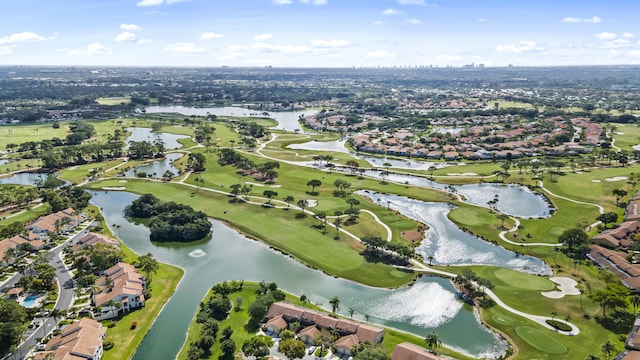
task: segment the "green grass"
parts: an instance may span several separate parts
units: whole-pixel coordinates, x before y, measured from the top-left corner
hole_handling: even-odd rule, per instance
[[[257,284],[250,282],[244,282],[243,290],[229,295],[229,298],[236,307],[236,298],[242,297],[242,310],[237,312],[233,308],[228,318],[219,323],[220,330],[224,329],[227,325],[233,329],[233,334],[231,337],[235,342],[238,348],[254,334],[246,332],[245,325],[249,318],[246,309],[256,300],[256,294]],[[397,345],[404,342],[410,342],[420,346],[425,346],[423,339],[411,334],[406,333],[393,329],[385,328],[385,334],[381,344],[387,351],[390,354]],[[202,325],[195,322],[195,315],[189,326],[186,340],[176,359],[186,359],[190,343],[199,338]],[[438,347],[437,352],[461,360],[470,360],[474,358],[459,353],[450,348],[442,347]],[[285,301],[291,303],[301,306],[304,306],[318,310],[323,310],[309,303],[303,304],[296,295],[286,293]],[[211,355],[207,359],[218,359],[221,354],[219,340],[213,346]],[[210,290],[203,301],[207,301],[213,294]]]
[[[17,222],[24,223],[35,220],[41,216],[50,213],[51,207],[46,203],[40,206],[31,206],[25,211],[15,216],[0,220],[0,227],[5,227],[12,223]],[[10,214],[4,214],[3,217],[10,216]]]
[[[96,99],[96,102],[101,105],[113,105],[128,104],[132,101],[130,97],[102,97]]]
[[[614,145],[618,147],[622,150],[626,150],[630,153],[633,152],[633,146],[640,144],[640,127],[634,124],[606,124],[609,125],[613,125],[617,128],[614,132],[613,137],[615,141]]]
[[[38,142],[47,139],[51,139],[55,137],[62,139],[66,138],[70,131],[67,123],[60,123],[60,127],[58,129],[54,129],[51,124],[47,124],[5,125],[0,128],[0,149],[5,150],[7,144],[11,143],[16,144],[20,144],[26,142]]]
[[[58,174],[60,178],[68,180],[73,184],[78,184],[86,180],[89,176],[89,169],[100,169],[107,170],[117,165],[122,164],[122,160],[112,160],[112,161],[93,163],[71,167],[66,169],[61,170]]]
[[[311,227],[316,223],[311,217],[301,220],[295,218],[296,210],[288,210],[269,208],[243,203],[230,204],[228,196],[202,190],[196,193],[194,189],[179,184],[151,182],[131,178],[126,184],[120,183],[116,180],[102,181],[91,186],[97,188],[104,186],[126,186],[127,190],[138,193],[152,193],[162,200],[187,203],[195,209],[204,211],[210,216],[225,221],[242,232],[256,238],[260,239],[294,257],[303,263],[333,275],[349,279],[369,285],[383,287],[397,287],[409,283],[415,276],[410,273],[402,273],[403,276],[397,276],[398,272],[392,267],[377,263],[373,264],[365,262],[358,252],[363,249],[362,244],[342,233],[339,240],[333,240],[335,232],[329,231],[325,234]]]
[[[130,359],[148,331],[165,304],[173,293],[184,274],[183,270],[177,267],[169,265],[163,263],[159,263],[158,271],[152,275],[151,288],[151,298],[145,301],[145,307],[131,312],[118,321],[114,327],[108,328],[107,333],[107,341],[114,341],[114,348],[104,352],[103,359],[108,360]],[[120,247],[124,254],[124,262],[131,263],[135,262],[138,256],[130,249],[125,244],[121,242]],[[104,234],[109,236],[114,237],[104,220],[100,224]],[[85,210],[94,216],[100,211],[94,206],[90,206]],[[137,324],[136,328],[132,330],[130,325],[135,321]],[[107,320],[102,322],[105,327],[111,320]]]

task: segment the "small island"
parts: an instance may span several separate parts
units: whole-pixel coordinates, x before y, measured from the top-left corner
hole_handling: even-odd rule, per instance
[[[132,218],[148,219],[148,226],[150,230],[150,240],[157,242],[190,242],[203,239],[211,234],[211,225],[205,213],[200,211],[196,211],[188,205],[161,201],[152,194],[144,194],[125,208],[125,216]]]

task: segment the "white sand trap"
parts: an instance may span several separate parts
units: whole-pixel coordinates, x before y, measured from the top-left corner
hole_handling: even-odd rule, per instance
[[[126,190],[126,187],[122,186],[123,187],[115,187],[105,186],[107,187],[102,187],[102,190],[117,191],[122,191]]]
[[[249,182],[245,182],[245,184],[247,184],[255,186],[260,186],[260,187],[264,186],[264,184]]]
[[[592,182],[598,183],[602,181],[598,179],[594,179],[593,178]]]
[[[566,295],[580,295],[580,290],[576,287],[577,283],[573,278],[560,276],[548,278],[559,285],[557,290],[542,292],[542,295],[548,298],[558,299],[563,297]]]
[[[583,172],[581,171],[576,171],[575,174],[583,174]]]
[[[317,206],[317,200],[309,199],[308,199],[306,201],[308,205],[307,207],[309,208]]]
[[[283,186],[281,185],[271,185],[270,187],[275,188],[279,188]]]
[[[475,176],[479,175],[476,173],[469,172],[465,173],[447,173],[448,176]]]
[[[617,177],[607,178],[603,180],[610,182],[614,182],[619,181],[626,180],[629,178],[625,176],[615,176]]]
[[[624,135],[624,132],[615,132],[616,135]]]
[[[78,169],[78,166],[74,166],[67,168],[67,170],[74,170]]]
[[[126,183],[129,181],[127,180],[119,180],[119,183]]]

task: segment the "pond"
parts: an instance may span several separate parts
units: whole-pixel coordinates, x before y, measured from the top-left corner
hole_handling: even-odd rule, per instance
[[[125,129],[131,133],[129,137],[128,136],[125,142],[128,144],[131,141],[138,141],[136,142],[145,141],[152,142],[157,139],[161,139],[164,143],[166,150],[177,149],[183,146],[178,141],[179,139],[190,138],[186,135],[180,135],[163,132],[152,132],[150,128],[130,127],[130,128]]]
[[[149,231],[143,226],[128,222],[122,215],[124,207],[138,197],[134,194],[123,192],[93,191],[92,202],[101,208],[107,223],[116,225],[114,232],[126,245],[139,254],[152,253],[159,261],[182,267],[187,271],[175,293],[165,306],[137,351],[133,359],[150,359],[173,358],[183,344],[188,325],[194,315],[198,305],[211,286],[224,280],[239,280],[276,282],[282,289],[297,295],[305,294],[314,303],[322,303],[324,308],[329,308],[329,299],[336,295],[341,299],[341,312],[344,316],[349,308],[357,310],[354,319],[363,321],[365,313],[371,316],[370,321],[422,336],[433,328],[444,343],[462,352],[480,357],[495,357],[504,353],[508,345],[496,335],[479,324],[472,311],[455,296],[455,290],[449,280],[429,277],[420,278],[414,286],[395,290],[373,288],[330,276],[307,267],[292,259],[274,251],[262,243],[247,238],[220,222],[212,220],[213,237],[209,242],[196,244],[162,245],[152,244],[149,240]]]
[[[48,174],[37,173],[27,172],[21,172],[8,177],[4,177],[0,178],[0,184],[8,184],[27,185],[31,185],[35,186],[39,180],[43,181],[46,180]]]
[[[125,171],[125,176],[135,177],[137,173],[141,173],[143,172],[156,178],[161,178],[166,171],[168,170],[172,172],[176,175],[179,175],[179,170],[171,164],[185,155],[181,153],[169,153],[171,154],[166,154],[164,159],[155,160],[147,163]]]
[[[293,131],[304,132],[299,123],[299,116],[313,115],[319,112],[318,110],[308,109],[301,111],[268,112],[265,116],[262,111],[233,106],[229,107],[209,107],[203,108],[176,106],[150,106],[145,109],[147,113],[177,113],[189,116],[205,116],[209,115],[224,116],[249,117],[253,116],[258,117],[266,117],[274,119],[278,122],[277,129],[281,129],[289,131]]]
[[[506,214],[523,218],[548,217],[554,209],[550,205],[546,198],[542,195],[534,192],[525,186],[513,184],[508,185],[491,183],[483,183],[479,184],[459,185],[453,186],[458,194],[463,195],[468,203],[477,205],[486,206],[488,201],[492,200],[497,196],[498,200],[497,205],[497,209]],[[391,173],[384,180],[403,184],[436,189],[445,190],[449,185],[439,183],[432,181],[425,177]],[[377,171],[367,170],[363,175],[380,178],[381,171]]]
[[[537,258],[517,254],[504,248],[482,240],[475,236],[462,231],[456,224],[449,220],[447,215],[454,207],[448,204],[427,202],[394,195],[364,191],[357,191],[356,193],[367,197],[382,206],[387,206],[410,218],[427,224],[429,228],[425,233],[425,238],[416,250],[427,262],[430,256],[434,264],[445,265],[489,265],[503,267],[534,274],[545,275],[551,275],[551,269],[544,262]]]
[[[421,170],[428,170],[431,166],[435,166],[438,169],[453,165],[452,164],[440,162],[429,162],[408,158],[404,159],[392,158],[384,156],[379,157],[367,155],[364,153],[356,153],[351,151],[345,146],[346,140],[322,141],[317,141],[313,140],[305,143],[289,144],[286,149],[321,151],[330,151],[351,154],[354,158],[364,160],[374,167],[384,167],[385,162],[391,164],[390,168]]]
[[[8,159],[0,159],[0,165],[4,165],[9,163],[11,161]]]

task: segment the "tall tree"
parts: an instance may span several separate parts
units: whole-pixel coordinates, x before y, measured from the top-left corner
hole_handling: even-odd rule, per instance
[[[435,352],[435,348],[436,349],[442,345],[442,343],[439,337],[435,332],[431,332],[425,337],[424,341],[428,348],[433,352]]]
[[[336,315],[336,311],[339,310],[340,300],[338,296],[333,296],[335,297],[331,298],[329,302],[332,308],[332,312]]]

